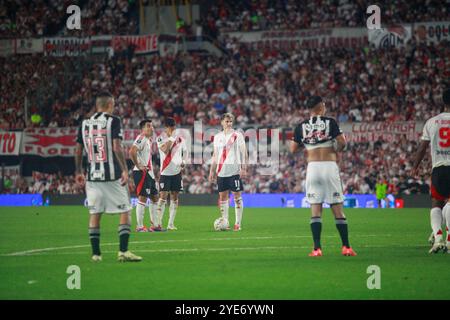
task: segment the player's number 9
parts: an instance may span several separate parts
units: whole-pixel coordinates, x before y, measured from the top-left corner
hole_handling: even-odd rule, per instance
[[[443,127],[439,129],[439,136],[440,140],[439,142],[439,146],[443,148],[447,148],[450,147],[450,128],[448,127]]]

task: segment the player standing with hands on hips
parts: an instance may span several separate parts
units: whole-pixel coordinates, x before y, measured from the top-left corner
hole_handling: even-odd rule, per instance
[[[450,89],[446,89],[443,94],[443,101],[444,105],[443,112],[438,115],[427,120],[423,129],[423,133],[421,139],[422,141],[416,154],[411,172],[412,177],[416,177],[418,173],[418,168],[426,153],[429,145],[431,145],[432,171],[431,178],[431,204],[432,208],[430,214],[431,225],[435,240],[429,253],[436,253],[440,251],[450,252],[450,235],[448,230],[447,233],[447,240],[445,245],[441,227],[445,217],[447,228],[450,231],[450,206],[446,204],[450,197]]]
[[[152,148],[154,128],[151,119],[145,119],[139,122],[139,125],[141,132],[132,145],[129,152],[130,158],[135,165],[133,169],[133,177],[136,189],[136,194],[138,197],[138,201],[136,208],[137,225],[136,232],[161,231],[154,225],[157,221],[157,210],[158,192],[156,185],[152,162]],[[151,199],[149,208],[150,216],[150,227],[147,229],[144,225],[144,217],[147,198]]]
[[[100,219],[102,213],[113,214],[120,214],[120,223],[118,228],[119,242],[118,260],[122,262],[133,261],[142,261],[141,257],[135,255],[128,250],[128,245],[131,228],[130,212],[131,208],[130,197],[128,189],[128,170],[122,146],[122,131],[120,118],[113,115],[114,109],[114,99],[109,92],[101,92],[96,99],[96,113],[88,119],[83,120],[78,133],[75,158],[76,174],[76,181],[80,184],[85,184],[85,178],[82,171],[82,157],[84,148],[88,157],[86,192],[90,216],[89,225],[89,235],[92,248],[92,261],[98,262],[102,260],[100,248]]]
[[[293,153],[299,151],[300,144],[304,144],[307,150],[306,197],[311,206],[311,211],[312,215],[310,224],[314,242],[314,250],[308,255],[313,257],[322,256],[321,244],[320,241],[322,226],[322,206],[324,202],[328,202],[335,217],[335,222],[342,241],[342,255],[347,256],[356,256],[356,254],[350,246],[348,238],[348,230],[347,221],[343,211],[343,204],[344,198],[339,170],[336,162],[337,152],[343,151],[346,145],[345,137],[334,119],[325,116],[326,108],[322,98],[318,96],[311,96],[307,102],[307,106],[310,110],[310,118],[302,122],[295,128],[293,141],[291,142],[290,151]]]
[[[157,139],[157,143],[160,156],[160,174],[159,185],[160,195],[157,208],[159,229],[161,228],[168,195],[170,192],[169,219],[167,230],[177,230],[174,223],[178,206],[178,198],[179,192],[183,190],[182,179],[181,173],[185,166],[187,154],[187,149],[185,141],[183,137],[176,134],[176,123],[174,118],[169,117],[164,121],[165,130]]]
[[[217,174],[217,182],[219,194],[220,211],[223,218],[228,222],[229,196],[230,190],[234,196],[236,221],[235,219],[234,231],[240,231],[243,212],[243,202],[241,194],[243,187],[241,178],[246,176],[248,157],[244,137],[242,133],[236,131],[232,128],[234,119],[233,115],[229,113],[222,114],[221,121],[223,131],[215,135],[213,144],[214,148],[209,176],[209,180],[211,183],[215,182]]]

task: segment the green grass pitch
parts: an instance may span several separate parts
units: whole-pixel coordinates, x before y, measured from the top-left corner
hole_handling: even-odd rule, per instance
[[[349,209],[345,211],[349,221],[350,241],[359,256],[346,258],[340,255],[340,241],[330,210],[324,209],[322,240],[324,256],[319,258],[308,258],[312,245],[309,224],[309,211],[305,209],[267,209],[245,208],[242,231],[215,232],[212,227],[214,219],[220,216],[216,207],[179,207],[176,223],[180,230],[162,233],[131,233],[130,250],[144,257],[142,263],[120,263],[116,261],[118,246],[117,228],[118,216],[103,216],[101,230],[101,244],[103,259],[101,263],[90,262],[90,246],[87,232],[88,214],[84,207],[55,207],[0,208],[0,299],[230,299],[266,299],[279,300],[302,299],[450,299],[449,282],[450,254],[428,255],[429,209]],[[71,265],[78,265],[81,271],[81,290],[69,290],[65,284],[69,276],[66,269]],[[367,268],[372,265],[380,266],[381,273],[381,289],[368,290],[367,285],[368,275]],[[234,223],[234,209],[230,208],[231,223]],[[145,217],[148,222],[148,210]]]

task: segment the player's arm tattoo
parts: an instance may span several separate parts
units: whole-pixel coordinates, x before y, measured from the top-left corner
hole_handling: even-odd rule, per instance
[[[129,154],[130,158],[134,164],[138,167],[139,167],[139,164],[137,158],[137,147],[135,145],[131,145],[133,146],[130,149]]]
[[[292,139],[289,147],[291,153],[295,153],[299,151],[300,149],[300,145],[296,142],[293,140]]]
[[[161,145],[160,150],[161,148],[161,150],[164,154],[168,154],[173,144],[173,142],[169,140],[170,141],[168,141]]]
[[[346,145],[346,139],[344,134],[340,134],[340,135],[336,137],[337,146],[336,151],[337,152],[343,151],[345,149]]]
[[[210,171],[210,175],[214,173],[216,170],[217,165],[216,158],[216,148],[214,148],[213,155],[212,154],[212,159]]]
[[[113,150],[116,156],[122,171],[128,171],[128,169],[125,158],[124,153],[120,139],[114,139],[113,142]]]
[[[413,169],[417,169],[419,165],[423,159],[426,154],[430,141],[422,141],[416,154],[413,163]]]
[[[75,174],[82,174],[82,159],[83,149],[83,145],[79,143],[77,143],[75,154]]]

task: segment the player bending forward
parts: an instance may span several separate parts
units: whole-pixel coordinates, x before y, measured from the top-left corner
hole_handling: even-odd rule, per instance
[[[217,182],[219,194],[220,211],[223,218],[228,222],[229,196],[229,191],[233,192],[235,204],[235,212],[236,218],[235,220],[234,231],[240,231],[243,212],[243,201],[241,195],[243,188],[241,177],[245,177],[246,173],[247,155],[244,136],[240,132],[236,131],[232,128],[234,119],[233,115],[229,113],[225,113],[220,120],[224,130],[215,135],[213,144],[214,148],[209,176],[209,182],[215,182],[217,173]]]
[[[348,230],[347,221],[343,211],[343,202],[344,200],[342,186],[338,167],[336,161],[336,153],[344,150],[346,143],[345,137],[334,119],[330,118],[324,116],[326,109],[325,104],[319,96],[313,96],[307,101],[307,106],[311,111],[311,116],[309,120],[305,120],[295,128],[293,140],[290,149],[293,154],[298,151],[301,143],[304,144],[307,150],[307,158],[308,164],[306,178],[306,196],[308,201],[311,205],[311,211],[312,215],[310,224],[314,242],[314,250],[308,255],[313,257],[322,256],[320,239],[322,227],[322,203],[328,202],[335,217],[335,222],[342,241],[342,255],[347,256],[356,256],[356,254],[350,246],[348,236]]]
[[[96,113],[88,119],[83,120],[78,133],[75,161],[76,169],[76,181],[80,184],[85,184],[85,178],[82,171],[82,156],[84,148],[88,157],[86,192],[90,216],[89,225],[89,235],[92,248],[92,261],[102,261],[100,246],[100,219],[102,213],[120,214],[120,223],[118,228],[119,244],[118,260],[122,262],[131,261],[142,261],[141,257],[135,255],[128,250],[128,245],[131,228],[130,210],[131,210],[130,198],[127,184],[128,180],[128,170],[121,142],[122,138],[121,119],[112,115],[114,108],[114,99],[109,92],[103,92],[96,99]]]
[[[161,231],[154,225],[157,220],[157,212],[158,190],[156,189],[156,185],[152,162],[152,138],[154,131],[152,120],[148,119],[143,119],[139,124],[141,131],[140,135],[136,139],[130,149],[129,154],[131,159],[135,165],[133,169],[133,177],[136,189],[136,194],[138,197],[138,202],[136,208],[136,215],[137,219],[136,228],[136,232]],[[147,198],[151,200],[149,208],[150,218],[150,227],[147,229],[144,225],[144,217]]]
[[[427,151],[428,146],[431,145],[432,168],[431,181],[431,204],[432,208],[430,214],[431,225],[434,235],[435,240],[429,252],[436,253],[441,250],[445,252],[450,250],[450,235],[447,231],[447,240],[445,245],[442,231],[443,213],[443,208],[450,196],[450,89],[446,89],[443,94],[444,111],[436,116],[427,120],[423,129],[422,140],[416,155],[411,173],[412,176],[417,176],[419,166]],[[450,230],[450,210],[445,210],[445,217],[447,229]]]
[[[159,149],[160,159],[160,177],[159,181],[160,191],[160,197],[158,201],[158,223],[160,228],[162,226],[164,213],[168,195],[170,191],[170,200],[168,230],[177,230],[174,223],[178,206],[178,198],[179,192],[183,190],[181,172],[185,164],[187,153],[186,144],[184,138],[176,134],[176,124],[174,118],[167,118],[164,123],[165,127],[165,131],[157,138],[157,144]]]

